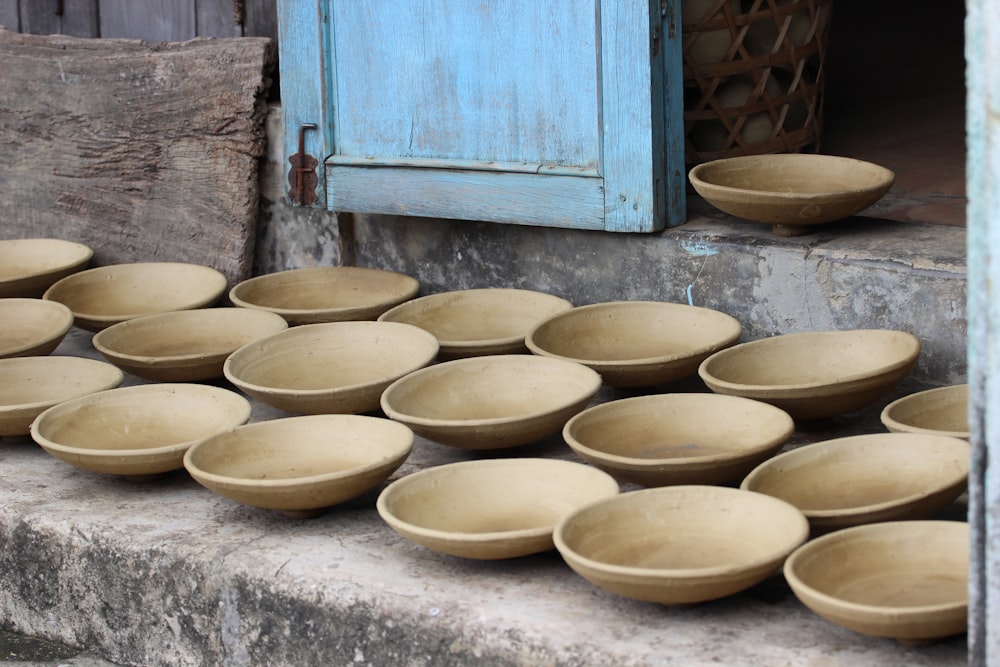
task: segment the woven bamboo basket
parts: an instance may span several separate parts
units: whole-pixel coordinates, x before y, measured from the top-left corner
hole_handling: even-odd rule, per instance
[[[683,71],[685,92],[685,161],[691,165],[725,157],[784,152],[818,152],[821,138],[825,56],[832,0],[682,0]]]

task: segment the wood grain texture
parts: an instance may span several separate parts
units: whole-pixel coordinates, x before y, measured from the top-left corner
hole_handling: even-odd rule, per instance
[[[267,38],[198,39],[187,42],[154,44],[137,41],[26,35],[0,30],[0,149],[0,238],[51,236],[84,242],[95,248],[95,265],[135,261],[186,261],[211,266],[223,272],[232,283],[248,276],[251,271],[259,192],[258,159],[264,152],[267,76],[273,66],[273,42]]]

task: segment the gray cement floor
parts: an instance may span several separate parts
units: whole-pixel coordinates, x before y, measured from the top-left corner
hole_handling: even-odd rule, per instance
[[[0,629],[0,667],[116,667],[112,664],[87,652],[40,638],[26,636],[18,633]]]

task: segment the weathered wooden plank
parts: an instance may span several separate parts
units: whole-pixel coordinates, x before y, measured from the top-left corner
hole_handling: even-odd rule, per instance
[[[4,27],[12,31],[21,31],[21,26],[19,11],[18,0],[0,0],[0,27]]]
[[[259,36],[277,39],[278,33],[277,3],[273,0],[245,0],[245,11],[244,36]]]
[[[53,0],[20,0],[21,32],[36,34],[58,34],[82,37],[99,37],[98,28],[98,0],[64,0],[60,3]]]
[[[233,0],[196,0],[196,31],[198,36],[217,37],[237,37],[243,35],[243,26],[234,19],[236,19]]]
[[[181,43],[153,44],[132,40],[43,37],[0,31],[0,90],[16,90],[18,95],[0,95],[0,237],[54,236],[81,241],[94,247],[96,264],[158,260],[187,261],[216,267],[233,282],[245,278],[251,272],[259,189],[257,169],[265,144],[264,124],[267,73],[273,65],[273,42],[263,38],[201,39]]]
[[[107,38],[131,38],[155,41],[175,41],[188,40],[197,36],[197,24],[194,0],[162,0],[158,2],[137,2],[133,0],[100,0],[100,36]]]

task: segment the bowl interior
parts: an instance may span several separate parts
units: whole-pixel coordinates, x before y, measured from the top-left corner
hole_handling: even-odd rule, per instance
[[[436,336],[444,347],[466,348],[471,349],[508,342],[512,344],[522,342],[529,330],[540,321],[554,314],[573,308],[569,301],[553,295],[529,290],[497,288],[453,291],[425,296],[400,304],[380,316],[379,320],[403,322],[423,328]]]
[[[516,420],[557,410],[584,397],[592,397],[600,387],[600,377],[593,371],[579,364],[529,355],[514,354],[467,358],[442,363],[422,369],[399,380],[388,388],[382,398],[382,405],[390,416],[425,423]]]
[[[915,361],[920,351],[919,339],[907,332],[887,330],[855,330],[786,334],[744,343],[715,353],[704,362],[698,372],[707,383],[732,388],[806,388],[847,382],[872,376],[907,366]]]
[[[740,157],[713,161],[698,166],[692,173],[692,180],[704,184],[787,199],[802,197],[819,197],[843,194],[852,196],[888,187],[894,180],[892,172],[884,167],[860,160],[831,156],[805,154],[781,154]]]
[[[59,303],[30,298],[0,298],[0,322],[6,323],[0,330],[0,358],[7,357],[47,354],[55,349],[73,324],[73,315],[69,308]]]
[[[799,508],[810,518],[863,515],[882,509],[904,506],[946,489],[953,489],[952,501],[961,492],[969,471],[969,444],[962,440],[945,436],[918,434],[882,433],[834,439],[809,445],[778,455],[759,465],[744,480],[740,487],[783,499]]]
[[[737,340],[742,332],[738,321],[726,314],[706,308],[671,303],[631,301],[606,303],[579,307],[554,315],[540,323],[530,332],[526,342],[533,352],[558,356],[590,365],[687,357],[723,347]]]
[[[419,282],[410,276],[389,271],[360,267],[338,267],[296,269],[254,277],[234,286],[230,291],[230,299],[237,306],[270,310],[286,317],[293,324],[311,322],[356,319],[373,319],[390,308],[415,296],[419,290]]]
[[[80,323],[89,328],[103,328],[113,323],[151,313],[204,307],[215,302],[225,292],[226,278],[222,273],[210,267],[183,263],[152,262],[111,265],[87,270],[67,276],[54,284],[45,292],[44,298],[63,303],[73,311]]]
[[[40,297],[49,286],[60,278],[86,266],[93,256],[93,250],[84,244],[52,238],[0,240],[0,297]]]
[[[887,405],[881,414],[881,420],[889,431],[899,432],[934,433],[969,438],[968,399],[968,384],[961,384],[924,391],[900,398]]]
[[[390,381],[431,362],[437,354],[438,342],[430,333],[413,326],[399,323],[358,321],[354,322],[332,322],[298,326],[246,345],[232,354],[226,362],[226,376],[239,385],[277,391],[314,392]]]
[[[104,362],[72,356],[40,356],[0,359],[0,410],[13,406],[40,405],[59,403],[80,395],[114,387],[123,380],[120,369]]]

